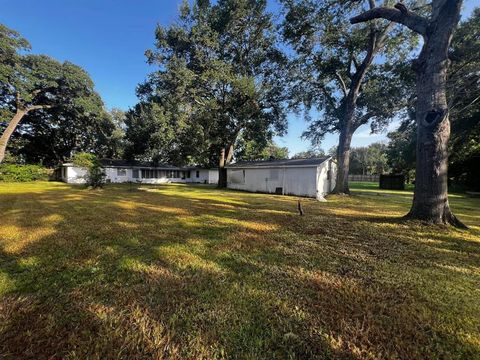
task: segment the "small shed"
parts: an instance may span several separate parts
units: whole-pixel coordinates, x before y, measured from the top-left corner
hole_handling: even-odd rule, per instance
[[[405,188],[405,176],[403,175],[389,174],[381,174],[379,180],[379,188],[381,189],[400,190],[404,190]]]
[[[275,160],[248,162],[240,162],[227,166],[227,187],[233,189],[254,192],[271,193],[283,195],[292,195],[316,198],[320,200],[334,189],[335,185],[336,171],[336,165],[330,156],[320,158]]]

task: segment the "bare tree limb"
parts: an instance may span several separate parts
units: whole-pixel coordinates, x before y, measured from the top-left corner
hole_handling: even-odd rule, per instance
[[[52,105],[33,105],[31,106],[30,106],[25,109],[26,111],[27,112],[39,109],[47,109],[52,108]]]
[[[377,50],[381,49],[384,45],[386,39],[389,32],[394,26],[395,23],[391,21],[379,35],[376,42],[376,50]]]
[[[335,71],[335,76],[339,82],[341,86],[341,90],[342,90],[344,96],[346,96],[348,91],[345,83],[342,77],[338,72],[339,71]]]
[[[392,21],[404,25],[413,31],[424,36],[426,35],[428,24],[428,20],[410,11],[401,3],[396,3],[395,8],[381,7],[376,7],[365,12],[350,19],[351,24],[355,24],[365,22],[375,19],[380,19],[380,18]]]

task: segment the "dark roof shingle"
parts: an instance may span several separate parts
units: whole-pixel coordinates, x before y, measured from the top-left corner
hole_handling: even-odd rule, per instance
[[[164,168],[169,169],[167,168],[177,169],[178,167],[167,164],[163,164],[159,163],[149,162],[131,161],[119,159],[100,159],[100,164],[101,162],[102,167],[135,167],[158,168]]]
[[[317,166],[321,164],[332,157],[328,156],[325,157],[318,158],[300,159],[295,159],[273,160],[258,161],[246,162],[239,162],[225,166],[228,168],[256,167],[272,167],[295,166],[303,166],[308,167],[313,166]]]

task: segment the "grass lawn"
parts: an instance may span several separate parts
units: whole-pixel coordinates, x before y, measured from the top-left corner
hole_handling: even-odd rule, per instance
[[[96,192],[60,183],[39,183],[0,184],[0,358],[15,359],[199,358],[285,359],[292,358],[430,359],[480,358],[480,199],[451,195],[452,210],[472,229],[463,231],[444,227],[427,227],[415,222],[404,223],[397,219],[409,209],[412,191],[379,191],[364,184],[352,184],[353,197],[331,196],[326,203],[302,199],[306,215],[300,218],[296,210],[297,198],[226,191],[200,186],[170,185],[140,188],[132,191],[128,186],[110,186]]]

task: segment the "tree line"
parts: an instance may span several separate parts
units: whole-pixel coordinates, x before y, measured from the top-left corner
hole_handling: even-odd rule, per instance
[[[352,155],[351,140],[360,126],[369,124],[373,133],[384,131],[391,121],[402,121],[399,130],[389,134],[390,142],[386,150],[392,170],[406,173],[415,167],[415,193],[410,217],[431,222],[459,224],[449,208],[447,192],[449,152],[451,168],[459,178],[477,166],[479,150],[478,51],[480,47],[478,10],[455,31],[459,23],[462,0],[435,0],[430,3],[420,0],[399,2],[351,1],[278,0],[279,11],[269,11],[266,0],[198,0],[182,3],[177,20],[172,25],[156,27],[154,48],[146,51],[147,60],[155,69],[137,88],[138,103],[126,112],[106,110],[87,73],[70,62],[60,63],[47,56],[24,54],[30,44],[14,31],[1,26],[0,110],[4,121],[0,147],[0,162],[8,142],[10,153],[30,162],[58,163],[78,151],[91,151],[103,156],[115,156],[130,159],[212,166],[219,168],[219,186],[226,186],[226,165],[236,159],[256,160],[268,157],[286,157],[288,152],[272,143],[273,138],[287,132],[287,113],[303,114],[310,124],[304,135],[317,148],[327,133],[339,133],[339,141],[335,153],[338,165],[335,193],[349,193],[347,174],[360,163],[363,171],[372,171],[371,165],[365,165],[367,150]]]

